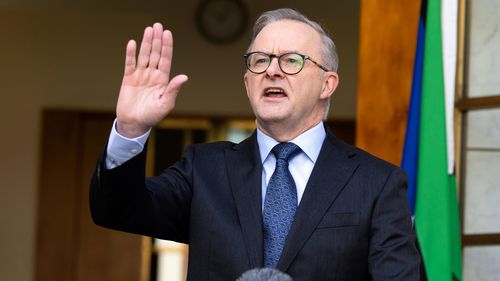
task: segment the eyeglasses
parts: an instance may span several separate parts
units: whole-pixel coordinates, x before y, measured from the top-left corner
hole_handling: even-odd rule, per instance
[[[297,53],[287,53],[279,55],[272,54],[268,54],[263,52],[250,52],[252,53],[245,54],[244,57],[246,61],[246,66],[251,73],[260,74],[266,71],[270,65],[273,58],[277,58],[280,69],[285,73],[289,75],[293,75],[299,73],[303,69],[305,60],[309,60],[326,72],[330,71],[327,68],[318,63],[308,56]]]

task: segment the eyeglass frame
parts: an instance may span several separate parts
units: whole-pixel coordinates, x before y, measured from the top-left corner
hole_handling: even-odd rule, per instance
[[[248,53],[243,56],[245,60],[245,65],[249,71],[255,74],[260,74],[264,73],[268,69],[272,62],[272,59],[275,58],[277,59],[280,70],[284,73],[288,75],[294,75],[300,73],[304,67],[305,64],[302,64],[301,68],[296,72],[294,73],[289,73],[283,70],[280,63],[280,58],[287,55],[294,54],[300,56],[304,61],[309,60],[321,69],[325,71],[326,72],[331,72],[327,68],[322,65],[311,58],[310,56],[301,54],[296,52],[292,52],[284,53],[279,55],[275,54],[269,54],[264,52],[256,51],[257,52],[252,52]],[[256,72],[251,70],[248,63],[248,58],[254,54],[262,54],[269,57],[270,58],[268,66],[262,71],[260,72]]]

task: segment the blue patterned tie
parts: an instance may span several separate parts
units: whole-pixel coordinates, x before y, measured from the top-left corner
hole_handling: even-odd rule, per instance
[[[289,229],[294,219],[295,212],[297,208],[297,193],[295,184],[291,174],[288,168],[288,160],[300,153],[301,149],[296,145],[292,143],[280,143],[273,148],[272,152],[276,157],[276,168],[270,179],[267,189],[264,204],[263,216],[264,234],[264,266],[267,267],[275,268],[281,255]]]

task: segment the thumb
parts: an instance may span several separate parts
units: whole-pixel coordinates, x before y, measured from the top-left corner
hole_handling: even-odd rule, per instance
[[[169,95],[177,95],[177,94],[180,90],[183,84],[187,82],[188,80],[188,76],[187,76],[183,74],[176,76],[170,80],[166,90],[166,94]]]

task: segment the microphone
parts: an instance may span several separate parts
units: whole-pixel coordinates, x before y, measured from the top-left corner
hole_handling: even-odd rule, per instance
[[[245,272],[235,281],[293,281],[293,280],[289,275],[282,272],[276,269],[270,268],[255,268],[257,269],[252,269]]]

